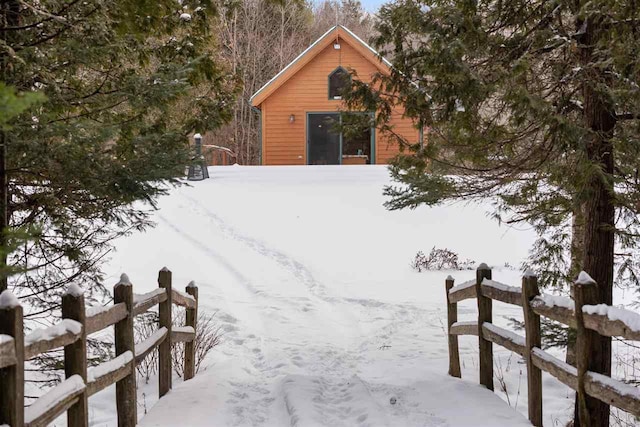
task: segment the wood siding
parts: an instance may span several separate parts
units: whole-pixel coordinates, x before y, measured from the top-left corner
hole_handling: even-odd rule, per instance
[[[341,100],[328,100],[328,75],[340,65],[349,70],[354,69],[358,74],[358,78],[363,81],[370,81],[373,74],[379,71],[380,64],[374,64],[343,39],[340,39],[341,49],[335,50],[332,42],[265,99],[260,106],[262,113],[262,165],[307,165],[307,113],[318,112],[329,112],[341,110],[343,106]],[[386,163],[399,152],[397,144],[376,129],[375,164]],[[418,142],[419,133],[410,119],[403,119],[400,110],[393,116],[394,131],[413,143]],[[291,114],[295,115],[295,121],[291,124],[290,119]]]

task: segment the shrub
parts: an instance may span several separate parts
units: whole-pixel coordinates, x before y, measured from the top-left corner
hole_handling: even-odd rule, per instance
[[[411,263],[411,267],[419,272],[431,270],[472,270],[476,262],[469,260],[460,261],[458,254],[446,248],[442,249],[433,247],[428,255],[426,255],[421,251],[418,252]]]
[[[199,370],[202,362],[208,353],[216,346],[220,343],[221,335],[220,328],[216,326],[214,319],[215,314],[201,313],[197,317],[195,344],[195,362],[196,374]],[[158,329],[158,314],[155,312],[148,312],[137,317],[134,326],[135,342],[141,342]],[[151,377],[157,373],[158,369],[158,354],[155,350],[136,366],[139,377],[148,383]],[[179,377],[183,377],[184,361],[184,343],[175,343],[172,347],[172,365],[174,370]],[[183,309],[175,309],[173,317],[173,326],[183,326],[185,322],[185,315]]]

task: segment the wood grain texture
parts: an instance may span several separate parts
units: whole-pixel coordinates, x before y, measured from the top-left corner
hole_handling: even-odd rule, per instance
[[[614,320],[610,319],[605,315],[590,313],[592,314],[583,313],[584,326],[588,329],[598,332],[600,335],[612,337],[622,337],[628,340],[640,341],[640,332],[629,328],[625,323],[619,320]]]
[[[191,309],[195,308],[196,304],[196,300],[189,295],[185,295],[172,288],[172,303],[176,305]]]
[[[0,345],[0,369],[16,364],[17,360],[15,348],[15,340],[11,337]]]
[[[460,302],[464,300],[471,299],[475,299],[477,296],[477,292],[476,287],[472,286],[463,289],[455,290],[448,295],[449,300],[451,303],[455,303]]]
[[[476,286],[475,288],[477,297],[478,317],[479,355],[479,378],[480,384],[493,391],[494,390],[493,377],[493,343],[485,338],[482,330],[484,323],[492,323],[492,300],[482,295],[481,284],[484,279],[492,279],[492,270],[485,265],[481,265],[476,272]]]
[[[556,358],[545,352],[539,348],[534,348],[531,352],[531,356],[533,364],[540,369],[550,374],[561,382],[574,390],[577,390],[577,372],[575,368]]]
[[[5,424],[13,426],[22,426],[24,422],[24,342],[23,315],[23,309],[20,305],[13,307],[6,307],[0,308],[0,334],[9,335],[13,338],[15,361],[12,365],[0,369],[0,425]]]
[[[133,287],[128,284],[119,284],[114,287],[114,304],[124,303],[127,311],[127,316],[114,325],[115,333],[115,342],[116,356],[119,356],[129,351],[135,352],[134,330],[134,306]],[[117,380],[116,385],[116,404],[119,427],[134,427],[137,423],[137,396],[135,370],[135,359],[131,364],[131,369],[127,375]]]
[[[640,399],[638,399],[638,387],[617,381],[592,372],[587,372],[585,378],[585,390],[587,394],[607,404],[624,410],[640,418]]]
[[[508,331],[505,330],[494,325],[492,328],[488,328],[486,323],[482,327],[483,338],[486,340],[499,345],[520,355],[524,355],[525,351],[525,347],[511,340]]]
[[[457,322],[457,304],[450,301],[449,291],[454,285],[454,281],[451,277],[445,280],[445,292],[447,300],[447,315],[449,362],[449,369],[448,374],[454,377],[461,378],[461,373],[458,340],[457,335],[451,333],[451,326]]]
[[[76,395],[73,395],[65,399],[60,401],[48,411],[41,414],[36,418],[32,421],[24,424],[25,427],[45,427],[52,423],[55,419],[63,413],[78,401],[77,392]]]
[[[450,334],[458,336],[461,335],[465,335],[478,336],[478,329],[477,322],[457,322],[453,324],[450,328]]]
[[[78,389],[70,388],[60,395],[55,402],[51,405],[41,408],[37,404],[38,400],[25,409],[25,427],[44,427],[50,424],[59,416],[78,402],[80,396],[84,393],[86,388],[84,386]],[[65,388],[64,381],[56,387],[63,389]],[[56,393],[56,390],[52,389],[47,393]]]
[[[68,293],[62,296],[62,317],[76,321],[82,325],[82,331],[78,339],[74,342],[64,347],[64,363],[65,377],[68,379],[75,375],[80,376],[85,384],[87,379],[87,350],[86,327],[86,314],[84,297],[82,294],[76,295]],[[77,395],[75,402],[67,410],[67,427],[88,427],[88,397],[85,389]]]
[[[146,312],[151,308],[157,305],[166,301],[167,297],[166,293],[159,294],[151,292],[145,296],[140,300],[136,301],[133,310],[134,316],[136,316]]]
[[[71,331],[66,331],[66,332],[51,339],[41,339],[32,342],[25,346],[24,351],[24,356],[26,360],[30,359],[42,353],[71,344],[81,337],[82,333],[75,333]]]
[[[522,302],[522,293],[510,290],[505,290],[485,285],[481,285],[482,295],[488,298],[499,301],[509,304],[514,305],[521,306]]]
[[[185,353],[184,360],[184,379],[189,380],[195,376],[196,366],[196,349],[197,329],[198,307],[198,286],[187,286],[186,289],[187,294],[191,295],[196,302],[195,307],[186,310],[185,321],[186,326],[191,326],[196,331],[196,335],[192,341],[186,343],[184,349]]]
[[[137,364],[144,359],[148,355],[165,341],[168,336],[168,331],[164,326],[157,331],[145,340],[137,345],[135,349],[135,360]]]
[[[116,370],[106,373],[98,377],[93,378],[87,385],[87,392],[88,396],[92,396],[92,395],[117,382],[125,378],[129,375],[133,373],[135,375],[133,368],[133,364],[131,360]]]
[[[536,314],[559,322],[575,329],[576,325],[574,310],[572,309],[560,306],[554,306],[546,304],[545,301],[540,298],[534,298],[529,302],[532,309]]]
[[[576,419],[574,423],[576,427],[590,427],[601,405],[599,401],[586,393],[585,384],[586,375],[587,371],[599,368],[594,362],[595,358],[592,356],[600,351],[598,335],[597,332],[590,330],[585,327],[582,306],[596,304],[598,301],[598,289],[594,281],[588,283],[574,283],[574,292],[576,327],[576,365],[578,377],[578,383],[576,405]]]
[[[158,277],[158,281],[159,287],[165,289],[167,297],[165,301],[159,304],[159,327],[166,329],[167,333],[165,338],[160,343],[158,347],[159,392],[159,396],[161,397],[168,393],[172,386],[172,365],[171,348],[172,314],[172,302],[173,298],[172,285],[172,272],[165,268],[160,271]]]
[[[530,301],[534,298],[539,295],[539,290],[536,276],[525,276],[522,280],[521,306],[523,307],[523,314],[525,326],[525,351],[524,356],[527,366],[528,409],[528,413],[529,419],[534,426],[538,427],[542,427],[543,423],[542,388],[542,378],[540,368],[534,365],[532,358],[531,351],[535,348],[541,348],[541,337],[540,316],[533,311],[530,305]]]
[[[184,342],[186,343],[194,341],[195,337],[195,332],[189,331],[190,332],[179,330],[181,329],[174,328],[171,332],[171,343]]]
[[[106,310],[91,316],[87,316],[86,321],[86,330],[87,335],[104,329],[124,319],[128,315],[125,303],[119,303],[110,307]]]

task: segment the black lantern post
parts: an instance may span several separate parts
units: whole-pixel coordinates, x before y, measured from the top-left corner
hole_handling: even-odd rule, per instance
[[[195,154],[189,167],[187,179],[194,181],[199,180],[203,180],[209,178],[208,170],[205,161],[204,157],[202,154],[202,138],[201,134],[197,133],[194,135],[195,147]]]

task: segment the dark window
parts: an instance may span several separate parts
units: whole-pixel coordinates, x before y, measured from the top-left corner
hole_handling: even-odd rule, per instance
[[[348,72],[342,67],[338,67],[337,69],[332,72],[329,76],[329,99],[342,99],[342,94],[345,88],[350,82],[350,77]]]
[[[371,134],[372,128],[371,115],[367,114],[351,113],[344,113],[342,117],[342,164],[372,164],[371,141]]]

